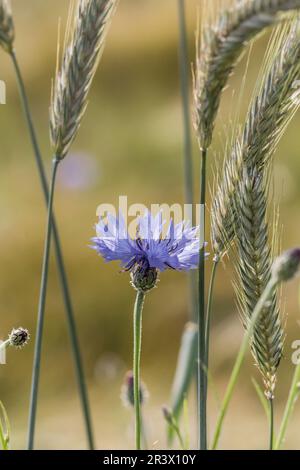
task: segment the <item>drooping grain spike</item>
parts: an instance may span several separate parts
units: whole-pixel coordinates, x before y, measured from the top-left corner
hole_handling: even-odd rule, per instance
[[[105,39],[108,25],[118,0],[80,0],[74,16],[73,29],[70,35],[71,39],[64,51],[61,65],[57,74],[54,85],[50,110],[50,135],[53,148],[57,158],[64,158],[75,138],[87,106],[87,97],[99,62]]]
[[[231,150],[229,156],[225,161],[222,178],[217,186],[212,208],[212,242],[216,256],[220,257],[228,248],[234,237],[234,221],[233,198],[238,183],[241,178],[244,165],[256,165],[259,170],[267,169],[277,147],[278,143],[290,121],[299,107],[300,79],[300,21],[296,18],[289,28],[285,27],[282,38],[271,51],[269,55],[272,59],[260,90],[250,107],[244,128]]]
[[[278,13],[300,8],[300,0],[242,0],[238,2],[227,1],[228,7],[221,11],[216,21],[212,24],[204,25],[197,54],[194,75],[195,126],[201,149],[206,149],[210,146],[216,117],[220,102],[222,92],[237,62],[249,41],[267,27],[275,23],[278,17]]]

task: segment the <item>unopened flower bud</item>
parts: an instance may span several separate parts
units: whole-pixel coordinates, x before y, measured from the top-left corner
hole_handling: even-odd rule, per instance
[[[136,290],[146,292],[154,288],[157,284],[158,272],[156,268],[145,268],[141,266],[137,265],[131,273],[131,284]]]
[[[174,419],[173,414],[171,410],[167,405],[163,405],[162,409],[163,415],[167,423],[172,425]]]
[[[134,405],[134,379],[133,372],[129,370],[126,374],[125,378],[124,383],[121,390],[121,398],[125,406],[130,408],[135,406]],[[148,392],[146,387],[144,383],[140,382],[140,402],[141,406],[145,403],[148,397]]]
[[[9,336],[9,343],[11,346],[18,347],[20,348],[28,342],[30,336],[28,330],[21,327],[12,330]]]
[[[285,252],[276,259],[273,264],[272,270],[272,274],[273,278],[279,282],[287,281],[291,279],[296,276],[299,271],[300,267],[300,248],[295,248]]]

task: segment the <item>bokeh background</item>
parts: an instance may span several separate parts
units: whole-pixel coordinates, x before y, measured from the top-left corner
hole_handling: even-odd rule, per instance
[[[62,164],[56,195],[55,209],[61,233],[90,395],[97,446],[101,448],[133,448],[133,413],[121,405],[120,390],[125,372],[132,367],[132,308],[135,294],[129,283],[128,274],[120,274],[118,264],[105,265],[88,246],[96,218],[96,207],[103,202],[116,204],[120,195],[127,195],[129,203],[184,203],[182,146],[183,142],[178,65],[178,24],[176,0],[122,0],[113,21],[102,60],[90,97],[90,103],[79,134],[70,154]],[[23,118],[11,62],[4,52],[0,51],[0,77],[7,85],[7,104],[0,106],[0,332],[3,339],[12,327],[22,325],[31,331],[31,343],[22,351],[8,350],[7,365],[0,366],[0,397],[7,409],[11,423],[13,448],[25,448],[29,396],[44,234],[45,210],[31,148]],[[52,259],[47,305],[36,441],[38,449],[85,448],[84,428],[77,394],[64,313],[55,265]],[[165,428],[160,406],[168,401],[182,329],[189,318],[187,280],[183,273],[163,273],[159,287],[148,296],[144,313],[142,375],[151,395],[143,413],[148,421],[151,448],[165,448]],[[46,167],[50,170],[51,156],[48,134],[48,112],[51,84],[55,69],[59,17],[64,32],[69,4],[69,0],[13,0],[17,52],[24,75]],[[211,365],[212,382],[209,404],[210,411],[209,428],[213,430],[218,408],[243,331],[235,304],[230,261],[219,271],[214,302]],[[274,198],[280,202],[280,220],[282,248],[299,245],[300,164],[299,153],[299,131],[300,117],[298,113],[282,140],[275,159]],[[249,353],[226,419],[221,441],[221,448],[265,448],[268,440],[266,419],[251,382],[252,376],[260,380]],[[291,342],[300,338],[298,295],[298,282],[283,288],[283,302],[287,317],[287,334],[284,358],[280,367],[276,401],[276,424],[279,424],[293,370]],[[234,115],[245,66],[245,58],[239,65],[224,95],[209,164],[209,177],[212,184],[214,167],[221,165],[226,129]],[[240,108],[242,115],[247,108],[267,43],[268,33],[252,47],[244,92]],[[194,61],[194,40],[201,0],[186,0],[189,37],[190,61]],[[289,427],[286,448],[300,448],[299,430],[300,402]],[[195,398],[192,391],[189,401],[192,445],[195,445]],[[194,163],[197,175],[200,158],[193,133]]]

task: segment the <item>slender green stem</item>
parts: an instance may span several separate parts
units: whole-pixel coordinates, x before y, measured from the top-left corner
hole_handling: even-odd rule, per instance
[[[182,435],[178,424],[176,420],[174,418],[172,421],[172,427],[174,432],[177,436],[181,449],[182,450],[186,450],[185,443]]]
[[[269,417],[270,435],[270,439],[269,450],[273,450],[274,432],[274,400],[272,399],[269,400],[270,413]]]
[[[29,133],[30,138],[33,149],[36,162],[38,169],[39,175],[41,182],[46,201],[48,203],[49,194],[49,190],[45,171],[34,127],[26,91],[20,67],[17,59],[16,52],[13,50],[10,55],[12,60],[13,65],[17,80],[21,102],[23,109],[24,114]]]
[[[10,340],[8,338],[7,340],[1,343],[0,346],[0,351],[5,350],[8,345],[10,344]]]
[[[0,439],[1,447],[2,449],[0,450],[6,450],[6,442],[4,434],[2,430],[2,426],[0,421]]]
[[[88,444],[90,449],[94,449],[94,442],[87,389],[86,387],[77,331],[73,309],[63,257],[59,235],[55,219],[52,214],[52,229],[56,259],[66,314],[70,339],[74,360],[75,370],[86,429]],[[21,100],[33,150],[46,205],[48,205],[49,193],[48,183],[44,166],[36,136],[24,83],[15,52],[11,51],[11,56],[17,79]]]
[[[252,382],[258,397],[261,404],[265,412],[267,418],[269,423],[270,415],[270,408],[268,404],[268,401],[263,391],[260,386],[254,378],[252,376],[251,380]]]
[[[179,63],[180,83],[182,107],[184,142],[183,146],[184,164],[185,194],[185,202],[192,206],[194,201],[193,176],[192,144],[191,133],[190,109],[189,90],[189,59],[187,39],[187,32],[185,14],[185,0],[178,0],[179,39]],[[190,304],[191,318],[196,322],[197,314],[197,292],[196,277],[194,272],[190,271],[188,274],[190,297],[191,301]]]
[[[179,36],[179,62],[180,82],[183,118],[184,138],[184,158],[185,180],[185,199],[188,204],[193,204],[194,199],[193,184],[193,171],[192,152],[191,133],[189,89],[189,63],[188,56],[187,35],[185,15],[185,4],[184,0],[178,0]]]
[[[184,414],[184,436],[185,434],[184,443],[184,449],[190,450],[190,443],[189,424],[189,418],[188,405],[188,401],[186,397],[184,400],[183,408]]]
[[[180,430],[180,428],[178,422],[171,409],[167,408],[168,407],[163,407],[163,412],[165,419],[168,424],[168,426],[172,431],[172,433],[176,435],[179,441],[181,449],[184,450],[186,449],[184,439]]]
[[[295,367],[295,369],[286,405],[284,412],[283,418],[280,426],[279,433],[277,437],[275,446],[275,450],[279,450],[281,447],[284,441],[289,420],[293,412],[294,406],[299,394],[300,369],[300,364]]]
[[[6,410],[2,402],[0,400],[0,415],[1,413],[0,422],[0,439],[2,447],[2,450],[9,450],[10,446],[10,426]]]
[[[223,423],[238,377],[245,356],[256,324],[261,314],[266,303],[271,299],[277,283],[275,279],[271,278],[257,304],[254,310],[246,332],[245,333],[239,352],[236,359],[225,394],[218,417],[215,432],[213,437],[212,448],[213,450],[217,448],[218,443]]]
[[[219,259],[214,259],[212,269],[209,288],[208,295],[207,307],[206,320],[205,332],[206,346],[206,361],[205,361],[207,369],[208,369],[209,365],[209,355],[210,335],[211,313],[213,297],[214,285],[217,269],[219,263]]]
[[[142,412],[141,413],[141,439],[143,444],[144,450],[147,450],[148,446],[147,431],[146,422]]]
[[[198,415],[199,437],[199,450],[207,450],[207,377],[206,356],[205,325],[205,244],[204,240],[205,234],[205,214],[206,192],[206,161],[207,151],[202,149],[201,170],[200,193],[201,228],[199,260],[199,267],[198,290],[199,294],[198,299],[198,356],[197,360],[198,374]]]
[[[36,416],[38,396],[38,390],[41,358],[42,342],[44,319],[46,301],[48,274],[50,249],[51,243],[51,232],[52,227],[51,220],[54,194],[56,175],[59,161],[56,157],[53,160],[51,182],[50,188],[48,210],[45,240],[40,291],[37,326],[35,343],[35,347],[33,368],[30,405],[29,414],[28,439],[28,450],[32,450],[34,446],[34,440]]]
[[[138,291],[136,297],[134,309],[134,349],[133,360],[134,382],[134,393],[135,415],[135,437],[136,449],[139,450],[141,449],[141,420],[140,397],[140,365],[141,351],[142,329],[142,313],[145,295],[145,293],[141,291]]]

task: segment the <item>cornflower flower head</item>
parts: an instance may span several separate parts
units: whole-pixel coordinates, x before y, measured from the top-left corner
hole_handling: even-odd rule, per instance
[[[106,222],[101,218],[96,226],[97,236],[92,239],[94,248],[107,262],[119,260],[124,270],[131,273],[132,284],[137,290],[146,291],[156,286],[158,273],[170,269],[181,271],[187,271],[198,267],[199,253],[199,227],[192,227],[184,221],[175,225],[172,219],[166,229],[166,235],[163,237],[163,230],[166,224],[160,211],[155,217],[147,210],[144,215],[138,218],[135,239],[130,236],[121,212],[118,217],[109,214]]]

